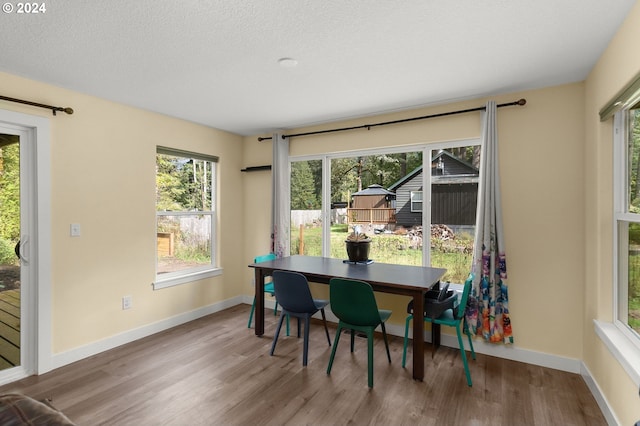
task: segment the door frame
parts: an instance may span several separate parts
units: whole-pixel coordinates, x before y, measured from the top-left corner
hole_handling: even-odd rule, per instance
[[[27,190],[29,209],[26,219],[29,223],[29,231],[27,247],[30,265],[29,272],[30,282],[26,292],[21,293],[21,341],[25,348],[21,347],[21,358],[22,368],[6,375],[0,375],[0,384],[8,383],[33,374],[42,374],[52,369],[52,314],[51,267],[51,161],[50,120],[44,117],[31,115],[0,109],[0,123],[5,127],[13,128],[25,135],[27,139],[19,141],[26,151],[26,156],[21,155],[27,162],[26,166],[28,175],[26,180],[30,181]],[[24,234],[21,229],[21,239]]]

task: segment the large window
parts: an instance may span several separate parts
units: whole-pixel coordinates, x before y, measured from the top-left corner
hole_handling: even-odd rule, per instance
[[[479,140],[466,140],[426,146],[417,146],[407,150],[389,149],[343,153],[333,153],[310,158],[291,158],[291,254],[299,254],[347,259],[345,239],[356,227],[372,237],[369,256],[374,262],[445,267],[449,271],[443,279],[462,284],[470,272],[478,186]]]
[[[629,109],[620,111],[616,114],[615,123],[615,138],[616,150],[614,171],[618,174],[615,179],[615,216],[617,235],[616,256],[617,260],[616,321],[621,329],[640,343],[640,104]]]
[[[157,239],[156,262],[156,281],[153,288],[161,288],[211,276],[219,272],[216,267],[215,234],[216,212],[215,204],[216,176],[216,157],[158,147],[156,158],[156,227]]]
[[[290,190],[291,234],[290,249],[292,254],[298,254],[314,256],[322,256],[322,177],[323,163],[321,159],[312,159],[310,160],[291,161],[291,186]]]

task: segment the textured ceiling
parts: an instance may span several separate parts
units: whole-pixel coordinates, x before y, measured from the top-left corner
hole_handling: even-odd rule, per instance
[[[100,2],[81,0],[45,0],[46,12],[37,14],[2,13],[0,17],[0,70],[51,84],[244,135],[251,135],[364,115],[580,81],[585,78],[636,0],[374,0],[290,0],[230,1],[108,0]],[[292,68],[281,67],[276,60],[285,57],[297,59],[298,65]]]

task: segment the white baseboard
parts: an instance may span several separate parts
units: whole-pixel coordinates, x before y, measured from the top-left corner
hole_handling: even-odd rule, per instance
[[[582,364],[581,360],[543,353],[520,348],[515,344],[509,345],[497,345],[474,339],[473,342],[475,352],[487,355],[560,370],[578,374],[582,372]],[[455,335],[443,333],[441,336],[441,345],[450,347],[458,348],[457,338]],[[386,329],[387,333],[395,336],[404,337],[404,326],[396,324],[387,324]],[[328,321],[337,323],[338,319],[331,311],[329,306],[326,310],[326,316]],[[265,307],[269,309],[274,309],[274,299],[265,298]],[[245,296],[243,302],[249,304],[253,303],[253,297]],[[425,332],[425,342],[431,341],[429,332]],[[314,317],[321,318],[318,313]]]
[[[580,360],[519,348],[515,345],[497,345],[474,339],[473,343],[475,352],[487,355],[564,371],[581,375],[597,402],[608,424],[613,426],[619,424],[606,399],[585,364]],[[458,349],[457,336],[443,333],[441,337],[441,345]],[[387,333],[395,336],[404,337],[404,326],[395,324],[386,324]],[[328,307],[326,311],[327,321],[337,323],[338,320]],[[265,300],[265,307],[274,309],[274,301]],[[431,336],[429,332],[425,332],[425,342],[431,342]],[[244,302],[251,305],[252,297],[247,297]],[[466,346],[467,342],[466,336],[464,340]]]
[[[122,345],[213,313],[218,312],[241,303],[250,304],[254,301],[251,296],[238,296],[192,311],[188,312],[151,324],[141,327],[89,344],[62,353],[54,354],[52,364],[54,369]],[[582,374],[585,370],[580,360],[518,348],[517,345],[495,345],[474,339],[474,348],[476,352],[487,355],[565,371],[578,374]],[[458,348],[457,339],[455,335],[443,333],[441,337],[441,345],[451,347]],[[393,324],[387,324],[387,332],[392,335],[404,337],[404,326]],[[328,321],[337,323],[337,319],[328,308],[326,314]],[[274,301],[267,298],[264,306],[269,309],[274,309]],[[430,342],[430,333],[425,333],[425,341]]]
[[[54,355],[51,364],[53,369],[60,367],[151,335],[242,303],[251,305],[254,297],[245,295],[226,300],[192,311],[188,312],[151,324],[128,331],[114,336],[61,353]],[[578,374],[582,376],[590,390],[596,399],[608,423],[612,425],[618,424],[615,417],[602,393],[586,367],[580,360],[543,353],[520,348],[515,345],[496,345],[476,340],[474,342],[474,350],[478,353]],[[450,347],[458,348],[457,339],[455,335],[443,333],[441,337],[441,345]],[[388,324],[386,329],[389,334],[404,337],[404,326],[395,324]],[[326,314],[327,320],[337,324],[337,319],[328,308]],[[272,310],[276,303],[271,299],[265,298],[265,307]],[[430,342],[430,333],[425,333],[425,341]]]
[[[151,335],[194,320],[213,313],[218,312],[243,302],[243,297],[239,296],[172,317],[147,325],[118,334],[102,340],[79,347],[62,353],[54,354],[51,364],[52,370],[97,354]]]
[[[585,364],[581,363],[581,374],[603,414],[608,425],[615,426],[621,424],[616,417],[603,393],[602,393],[600,388],[593,378],[589,370]]]

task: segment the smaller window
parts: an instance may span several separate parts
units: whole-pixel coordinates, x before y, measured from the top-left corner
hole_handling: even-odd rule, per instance
[[[620,200],[615,213],[618,231],[617,240],[618,279],[617,296],[617,319],[635,338],[640,344],[640,154],[640,110],[636,106],[629,110],[624,110],[618,113],[619,117],[617,122],[621,122],[616,141],[619,146],[617,152],[621,154],[615,158],[618,164],[617,171],[619,175],[615,182],[617,183],[617,200]]]
[[[411,199],[411,212],[422,212],[423,208],[422,195],[422,191],[411,191],[410,195]]]
[[[157,241],[156,258],[156,276],[155,289],[162,288],[219,274],[219,270],[216,266],[215,234],[216,212],[215,199],[217,158],[215,157],[158,147],[156,158],[156,234]]]

